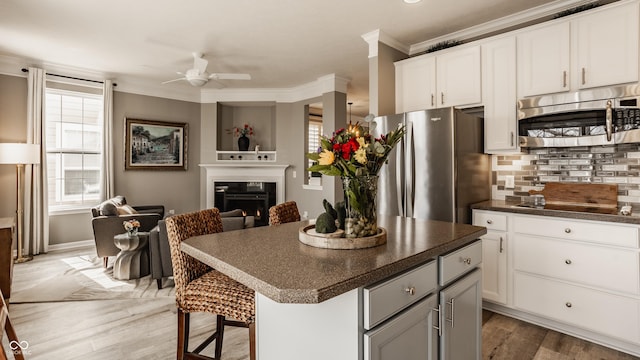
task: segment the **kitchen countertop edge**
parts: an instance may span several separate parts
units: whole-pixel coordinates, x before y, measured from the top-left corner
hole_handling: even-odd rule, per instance
[[[181,250],[187,254],[196,258],[206,259],[208,264],[224,274],[241,283],[255,291],[279,303],[304,304],[317,304],[357,288],[370,285],[402,273],[416,266],[426,263],[430,260],[435,260],[438,256],[471,243],[488,232],[485,227],[478,227],[479,229],[442,244],[403,258],[391,263],[373,269],[360,275],[321,289],[280,289],[264,281],[213,256],[186,244],[181,244]]]
[[[556,210],[544,209],[521,207],[517,206],[519,203],[508,202],[503,200],[488,200],[483,202],[470,205],[472,209],[505,212],[521,214],[534,215],[585,220],[612,222],[630,224],[640,225],[640,216],[634,214],[630,216],[607,214],[600,214],[572,211]]]

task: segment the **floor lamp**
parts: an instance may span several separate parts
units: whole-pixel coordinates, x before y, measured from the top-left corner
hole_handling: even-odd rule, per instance
[[[25,164],[36,164],[40,163],[40,146],[36,144],[16,143],[0,143],[0,164],[12,164],[17,166],[17,188],[18,192],[17,197],[17,237],[17,257],[15,260],[16,264],[31,260],[32,256],[23,256],[23,228],[24,224],[23,215],[24,189],[23,178],[24,168]]]

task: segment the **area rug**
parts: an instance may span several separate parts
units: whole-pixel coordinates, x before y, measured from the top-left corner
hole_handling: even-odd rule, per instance
[[[175,296],[175,288],[172,280],[168,279],[164,281],[162,289],[158,289],[156,280],[148,276],[133,280],[118,280],[113,278],[113,269],[112,264],[115,258],[110,258],[110,265],[105,269],[102,264],[102,259],[97,257],[94,248],[87,247],[70,251],[58,251],[36,256],[32,261],[14,265],[12,288],[10,303],[23,303],[69,301],[145,298],[170,297]]]

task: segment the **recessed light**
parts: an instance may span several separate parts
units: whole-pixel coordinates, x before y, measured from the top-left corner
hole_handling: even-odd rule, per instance
[[[404,2],[408,4],[412,4],[420,2],[422,0],[403,0]]]

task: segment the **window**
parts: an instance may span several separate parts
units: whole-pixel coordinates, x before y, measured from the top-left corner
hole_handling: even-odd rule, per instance
[[[103,96],[97,94],[57,89],[48,87],[46,91],[46,102],[45,107],[47,167],[49,210],[60,210],[74,208],[85,208],[93,205],[100,200],[100,192],[103,144]]]
[[[317,152],[321,144],[320,139],[323,134],[323,120],[321,103],[309,105],[307,123],[308,126],[307,141],[308,146],[306,151],[310,152]],[[307,172],[306,184],[320,186],[321,184],[321,174],[316,172]],[[308,160],[308,167],[312,166],[315,162],[311,160]]]

